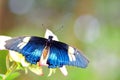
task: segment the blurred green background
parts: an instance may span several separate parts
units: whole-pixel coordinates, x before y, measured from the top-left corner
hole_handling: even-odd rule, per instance
[[[69,73],[67,77],[63,76],[61,72],[57,69],[55,75],[54,73],[51,77],[47,77],[48,72],[49,72],[47,68],[44,68],[44,76],[40,76],[36,75],[29,71],[29,73],[25,75],[24,71],[18,71],[20,72],[20,76],[19,76],[13,80],[120,80],[120,46],[119,48],[120,42],[120,4],[119,6],[120,1],[118,0],[0,0],[0,35],[5,35],[14,37],[17,36],[27,35],[31,35],[44,37],[45,29],[47,28],[53,31],[58,37],[60,41],[67,43],[83,51],[85,55],[89,58],[90,62],[87,69],[82,69],[68,66],[67,68]],[[0,73],[6,73],[5,57],[7,53],[4,51],[0,51]]]

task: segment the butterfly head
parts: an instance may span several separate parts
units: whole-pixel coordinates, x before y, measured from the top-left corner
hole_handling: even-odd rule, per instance
[[[52,40],[53,38],[53,36],[49,36],[48,39],[48,40]]]

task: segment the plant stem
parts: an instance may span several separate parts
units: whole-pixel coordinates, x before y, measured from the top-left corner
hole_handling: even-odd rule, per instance
[[[10,65],[9,62],[10,64],[9,59],[9,53],[6,57],[6,66],[7,70],[8,70],[10,66],[8,65]]]
[[[5,77],[4,75],[2,80],[5,80],[11,73],[15,71],[17,67],[17,63],[15,61],[10,67],[5,74]]]

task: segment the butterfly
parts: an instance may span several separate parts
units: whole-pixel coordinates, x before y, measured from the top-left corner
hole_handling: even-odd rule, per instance
[[[39,65],[47,65],[49,69],[50,68],[57,68],[57,67],[59,68],[64,66],[65,65],[74,66],[82,68],[86,68],[89,62],[89,60],[84,56],[82,52],[75,48],[63,42],[58,41],[57,37],[55,35],[51,34],[48,33],[47,37],[45,38],[34,36],[22,36],[13,38],[5,41],[5,47],[6,49],[18,52],[24,56],[26,61],[32,64],[36,64],[39,63]]]

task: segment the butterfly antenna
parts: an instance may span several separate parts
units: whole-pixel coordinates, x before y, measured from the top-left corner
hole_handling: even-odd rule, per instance
[[[43,31],[47,29],[45,25],[43,24],[41,24],[41,30]]]
[[[57,27],[56,26],[55,32],[61,33],[63,31],[63,27],[65,26],[62,25]]]
[[[47,25],[42,24],[42,29],[45,30],[50,29],[50,31],[53,27],[52,26],[54,25],[45,24]]]

